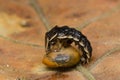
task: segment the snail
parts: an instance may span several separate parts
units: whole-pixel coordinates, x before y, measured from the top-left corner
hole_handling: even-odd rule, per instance
[[[92,47],[89,40],[79,31],[74,28],[71,28],[67,26],[62,26],[60,27],[56,26],[54,27],[50,30],[51,31],[46,32],[45,37],[45,49],[46,53],[43,59],[43,63],[49,67],[53,68],[64,67],[71,67],[78,64],[79,63],[84,64],[89,63],[90,60],[92,55]],[[75,43],[75,46],[77,46],[77,49],[72,46],[72,43]]]
[[[66,67],[71,67],[77,64],[78,63],[79,63],[81,55],[80,54],[74,47],[70,46],[67,48],[63,48],[58,52],[51,52],[51,53],[44,56],[43,61],[44,64],[51,68]]]

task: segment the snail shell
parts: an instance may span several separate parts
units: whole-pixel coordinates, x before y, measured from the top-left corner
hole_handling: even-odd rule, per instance
[[[52,52],[45,55],[42,62],[44,62],[42,63],[49,67],[52,68],[67,67],[71,67],[79,63],[80,61],[81,53],[77,51],[74,47],[70,46],[66,48],[62,48],[59,52]]]

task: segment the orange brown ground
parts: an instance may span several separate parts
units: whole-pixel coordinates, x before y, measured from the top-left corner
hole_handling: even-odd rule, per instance
[[[0,0],[0,80],[119,80],[120,78],[119,73],[120,75],[120,21],[120,14],[119,16],[120,10],[120,0],[67,0],[61,1],[63,0],[37,0],[38,9],[42,9],[42,10],[44,14],[44,18],[48,20],[50,24],[49,28],[53,27],[55,25],[67,25],[81,30],[88,38],[90,40],[93,47],[93,55],[92,60],[89,64],[84,66],[86,71],[82,71],[84,68],[80,71],[74,70],[75,69],[65,72],[58,72],[54,70],[47,70],[45,66],[45,65],[42,64],[42,60],[44,53],[45,55],[44,44],[44,35],[46,31],[47,31],[42,19],[38,16],[43,13],[39,13],[34,9],[34,5],[32,5],[34,0]],[[87,74],[90,74],[93,78],[91,79],[89,75]]]

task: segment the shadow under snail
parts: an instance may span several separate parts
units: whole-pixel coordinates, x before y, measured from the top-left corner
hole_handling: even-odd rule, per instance
[[[45,49],[46,53],[44,57],[42,62],[47,66],[51,68],[58,68],[62,67],[67,68],[65,67],[70,67],[74,66],[78,64],[84,64],[89,63],[90,60],[92,55],[92,48],[90,43],[88,39],[79,31],[74,28],[71,28],[67,26],[62,26],[60,27],[56,26],[54,27],[50,30],[51,31],[46,32],[45,37]],[[78,48],[73,47],[72,43],[75,43],[75,46]]]

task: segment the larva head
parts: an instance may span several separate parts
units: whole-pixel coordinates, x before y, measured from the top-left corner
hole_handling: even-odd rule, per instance
[[[56,26],[49,31],[50,32],[46,32],[45,37],[45,44],[46,52],[53,51],[51,50],[56,50],[56,49],[59,44],[59,40],[57,38],[58,34],[59,30],[58,32],[58,27]]]

